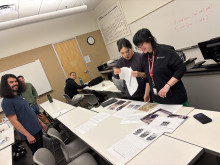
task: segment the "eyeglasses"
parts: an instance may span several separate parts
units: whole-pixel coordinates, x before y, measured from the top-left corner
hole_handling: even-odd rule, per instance
[[[143,45],[143,43],[140,44],[134,48],[138,49],[142,49]]]

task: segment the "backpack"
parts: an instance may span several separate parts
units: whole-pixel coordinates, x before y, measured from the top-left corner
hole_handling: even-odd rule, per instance
[[[100,76],[98,77],[97,77],[91,80],[88,84],[89,87],[92,86],[96,85],[102,82],[103,80],[104,79]]]

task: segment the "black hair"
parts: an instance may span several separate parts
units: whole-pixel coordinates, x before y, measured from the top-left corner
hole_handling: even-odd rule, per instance
[[[72,76],[70,75],[74,73],[75,74],[77,73],[74,72],[69,72],[71,73],[68,75]]]
[[[132,49],[132,45],[129,40],[125,39],[126,38],[121,38],[121,39],[117,41],[117,44],[119,52],[120,52],[120,50],[124,47]]]
[[[19,94],[25,91],[25,87],[18,79],[15,75],[11,74],[6,74],[1,77],[0,92],[0,96],[3,97],[8,98],[12,98],[14,97],[13,92],[8,83],[8,78],[15,78],[18,82],[18,94]]]
[[[155,37],[151,34],[150,30],[146,29],[147,28],[143,28],[138,31],[136,33],[133,38],[133,42],[137,47],[139,44],[143,44],[144,42],[151,43],[153,50],[155,50],[157,45],[157,42]]]
[[[20,75],[16,78],[20,79],[18,78],[23,78],[23,79],[25,78],[21,75]]]

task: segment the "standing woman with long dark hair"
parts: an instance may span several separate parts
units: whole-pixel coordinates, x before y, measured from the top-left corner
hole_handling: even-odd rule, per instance
[[[182,82],[181,79],[184,74],[186,70],[185,65],[172,46],[164,45],[157,43],[155,38],[148,29],[145,28],[138,31],[134,36],[133,41],[139,50],[143,52],[142,65],[144,69],[148,82],[146,84],[144,99],[144,101],[150,101],[150,91],[152,98],[153,102],[164,104],[183,104],[184,106],[188,106],[187,96],[186,91]]]
[[[132,45],[129,40],[123,38],[117,41],[118,50],[121,54],[122,57],[119,59],[115,67],[114,72],[114,76],[115,78],[119,78],[118,74],[122,73],[121,72],[121,68],[124,67],[132,68],[133,72],[132,71],[132,76],[137,78],[138,86],[137,90],[132,96],[128,91],[128,89],[124,81],[124,85],[126,90],[126,94],[129,99],[134,100],[140,101],[144,101],[144,95],[146,80],[146,76],[142,67],[141,68],[141,64],[142,54],[138,53],[133,51],[132,46]]]

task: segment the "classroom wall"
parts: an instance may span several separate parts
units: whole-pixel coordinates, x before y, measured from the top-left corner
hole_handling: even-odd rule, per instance
[[[100,73],[97,68],[97,67],[110,60],[107,50],[105,46],[104,41],[101,34],[100,30],[97,30],[92,32],[77,36],[76,38],[79,44],[80,48],[82,52],[83,57],[88,56],[89,56],[90,60],[92,61],[86,64],[93,79],[99,76],[106,76],[101,74]],[[95,44],[93,45],[89,45],[87,42],[87,38],[90,36],[94,37],[95,41]]]
[[[65,40],[68,38],[73,37],[96,30],[98,30],[98,25],[97,27],[96,19],[94,14],[91,10],[90,12],[80,13],[66,16],[40,22],[25,25],[17,27],[4,30],[0,30],[0,51],[1,49],[0,58],[9,56],[26,51],[43,46],[53,43]]]
[[[130,23],[135,23],[135,21],[144,17],[149,13],[153,12],[155,10],[159,10],[161,9],[156,9],[170,2],[172,0],[167,0],[159,1],[155,2],[154,0],[119,0],[121,4],[122,9],[124,13],[125,18],[128,25],[128,27]],[[103,0],[96,8],[94,11],[95,13],[96,18],[99,16],[116,2],[117,2],[117,0],[113,0],[111,1],[107,0]],[[199,48],[194,48],[192,49],[188,49],[183,51],[188,59],[189,58],[197,57],[196,63],[201,61],[204,60]],[[107,50],[111,59],[116,59],[120,57],[120,55],[117,49],[116,41],[112,43],[107,45],[106,46]],[[132,42],[133,35],[127,35],[129,36],[124,37],[128,39]],[[208,60],[207,59],[206,64],[216,63],[212,60]],[[154,21],[158,21],[160,20],[156,20]],[[142,28],[144,27],[140,27],[140,29]],[[162,43],[165,44],[167,43]]]
[[[50,93],[52,97],[65,102],[65,99],[60,95],[64,93],[65,78],[66,79],[62,70],[59,63],[55,53],[54,52],[52,45],[48,45],[17,54],[7,57],[1,58],[0,61],[0,72],[6,70],[19,66],[32,62],[38,59],[41,61],[42,66],[51,85],[52,89]],[[40,103],[47,101],[47,97],[44,93],[40,98]]]

